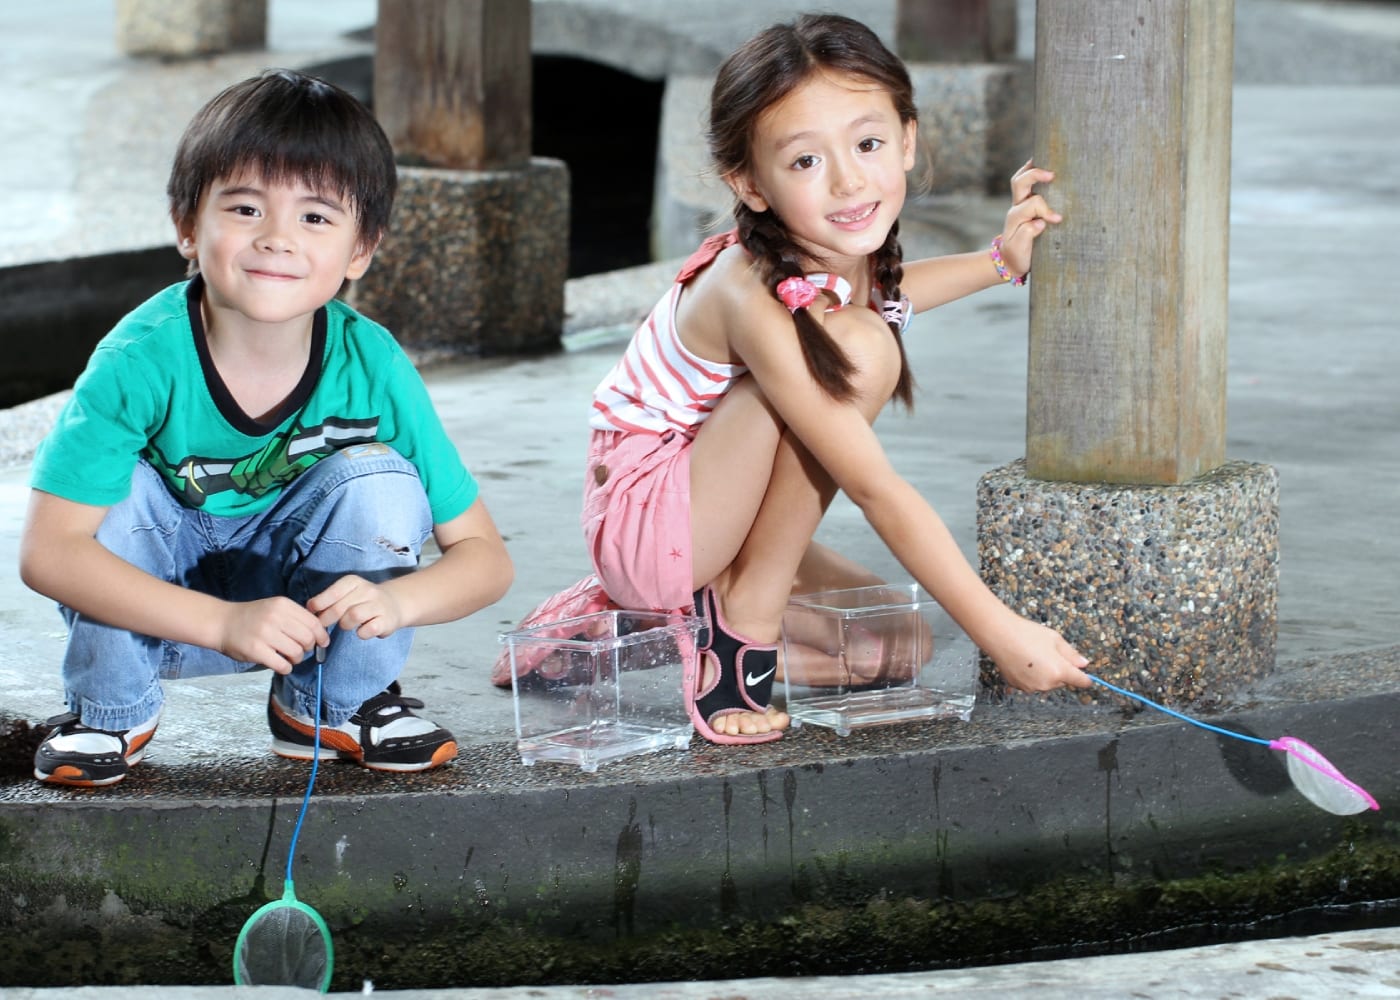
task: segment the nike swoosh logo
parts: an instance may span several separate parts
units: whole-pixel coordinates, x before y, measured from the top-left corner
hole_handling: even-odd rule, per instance
[[[759,676],[755,676],[750,673],[746,673],[745,678],[745,683],[748,688],[760,683],[774,673],[776,669],[776,666]]]

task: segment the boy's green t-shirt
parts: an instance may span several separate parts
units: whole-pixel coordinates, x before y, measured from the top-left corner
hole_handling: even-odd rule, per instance
[[[35,453],[31,486],[79,503],[108,508],[128,496],[134,466],[144,457],[159,471],[174,495],[189,507],[222,516],[247,516],[270,507],[284,486],[317,461],[350,444],[380,442],[393,448],[418,468],[436,525],[467,511],[480,491],[444,430],[417,370],[389,332],[336,299],[315,314],[311,364],[288,402],[264,423],[250,419],[234,404],[209,360],[198,309],[200,277],[166,288],[131,312],[98,344],[52,430]]]

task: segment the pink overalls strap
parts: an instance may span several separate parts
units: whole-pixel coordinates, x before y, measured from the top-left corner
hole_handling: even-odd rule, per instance
[[[727,232],[714,235],[704,240],[701,244],[684,263],[674,279],[678,283],[685,283],[706,267],[725,249],[739,242],[736,228]]]

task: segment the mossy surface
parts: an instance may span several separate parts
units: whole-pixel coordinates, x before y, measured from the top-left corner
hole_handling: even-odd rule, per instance
[[[1017,895],[955,901],[888,894],[799,903],[777,918],[749,916],[738,906],[718,923],[631,934],[613,910],[573,914],[579,934],[559,934],[556,915],[540,913],[520,919],[493,918],[472,905],[434,914],[407,900],[400,909],[348,908],[349,899],[327,901],[336,949],[336,989],[355,989],[366,978],[385,989],[644,981],[891,972],[1164,948],[1391,923],[1400,893],[1400,845],[1386,832],[1356,826],[1328,851],[1305,860],[1281,859],[1245,871],[1217,872],[1171,881],[1087,875],[1051,880]],[[19,887],[11,877],[4,907],[7,947],[0,959],[0,983],[43,986],[73,984],[189,984],[229,982],[233,946],[242,923],[270,894],[267,885],[182,918],[175,907],[135,909],[109,888],[45,882]]]

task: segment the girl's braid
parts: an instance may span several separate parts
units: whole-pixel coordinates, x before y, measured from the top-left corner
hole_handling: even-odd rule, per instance
[[[874,279],[882,299],[899,303],[902,294],[900,288],[903,273],[902,262],[902,247],[898,240],[899,224],[897,219],[889,232],[885,242],[875,255]],[[889,326],[894,336],[900,358],[900,372],[893,396],[907,408],[912,408],[914,381],[907,359],[899,322],[889,322]]]
[[[734,208],[739,239],[758,267],[763,284],[776,296],[776,285],[786,277],[803,275],[794,261],[799,252],[788,233],[770,210],[757,213],[741,202]],[[835,400],[846,402],[854,396],[851,381],[854,367],[842,349],[820,324],[804,308],[792,312],[799,342],[810,374],[822,389]]]
[[[801,276],[801,270],[792,260],[800,253],[788,233],[770,210],[758,214],[741,202],[734,209],[739,239],[756,263],[763,283],[776,295],[776,285],[788,276]],[[851,383],[854,367],[842,349],[820,324],[803,308],[792,313],[805,361],[813,378],[832,398],[842,402],[849,401],[853,394]],[[882,298],[897,301],[901,298],[902,248],[898,240],[897,220],[883,245],[875,254],[874,278]],[[900,373],[893,397],[907,407],[912,407],[914,381],[908,364],[899,324],[891,322],[890,327],[900,355]]]

